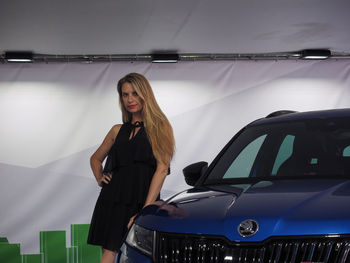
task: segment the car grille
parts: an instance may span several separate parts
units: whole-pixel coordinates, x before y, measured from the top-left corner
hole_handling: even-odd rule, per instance
[[[175,262],[188,263],[219,263],[223,262],[238,263],[276,263],[280,262],[287,263],[299,263],[304,262],[311,263],[350,263],[350,237],[345,238],[335,237],[316,237],[282,238],[272,238],[260,243],[255,243],[231,242],[224,238],[219,237],[192,235],[187,235],[159,233],[159,237],[157,242],[156,261],[160,263],[171,263]]]

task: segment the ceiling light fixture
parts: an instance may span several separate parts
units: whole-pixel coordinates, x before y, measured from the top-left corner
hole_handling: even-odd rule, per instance
[[[31,52],[13,51],[7,51],[9,52],[5,52],[5,59],[9,62],[32,62],[33,60],[33,53]]]
[[[174,53],[175,54],[163,54],[159,53],[161,54],[152,54],[152,62],[155,63],[174,63],[178,62],[179,58],[179,55]]]
[[[307,49],[301,51],[301,55],[300,58],[303,59],[313,59],[320,60],[329,58],[331,55],[331,51],[327,49]]]

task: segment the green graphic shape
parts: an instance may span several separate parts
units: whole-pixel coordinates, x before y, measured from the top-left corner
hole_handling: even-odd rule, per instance
[[[66,248],[66,235],[65,231],[40,231],[40,254],[20,254],[20,244],[10,244],[6,237],[0,237],[0,262],[3,263],[94,263],[99,262],[102,255],[102,252],[100,247],[87,244],[87,239],[89,228],[89,224],[75,224],[71,226],[71,248]]]
[[[67,257],[66,240],[65,231],[42,231],[44,232],[40,232],[40,253],[43,254],[44,259],[44,263],[53,263],[60,262],[67,263]]]
[[[25,254],[23,255],[22,256],[22,263],[39,263],[43,262],[42,257],[40,254]]]
[[[1,237],[0,240],[0,262],[9,263],[21,263],[20,246],[19,244],[9,244],[7,238],[3,237]]]
[[[78,225],[71,225],[71,242],[72,250],[71,254],[74,260],[69,262],[70,263],[74,263],[99,262],[102,255],[102,251],[100,247],[87,244],[87,240],[89,228],[89,224],[80,224]]]

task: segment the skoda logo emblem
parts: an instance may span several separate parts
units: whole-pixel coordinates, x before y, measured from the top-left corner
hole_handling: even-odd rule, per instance
[[[257,221],[250,219],[249,219],[241,222],[238,227],[238,233],[243,237],[248,237],[252,236],[257,233],[258,229],[259,231],[259,226]]]

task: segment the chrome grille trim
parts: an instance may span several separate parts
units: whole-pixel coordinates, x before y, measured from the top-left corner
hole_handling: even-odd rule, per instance
[[[318,237],[320,236],[281,237],[271,238],[265,241],[256,243],[242,242],[232,242],[223,237],[184,234],[158,233],[157,235],[156,262],[163,263],[266,263],[289,263],[312,262],[335,263],[350,263],[350,236],[344,237]]]

